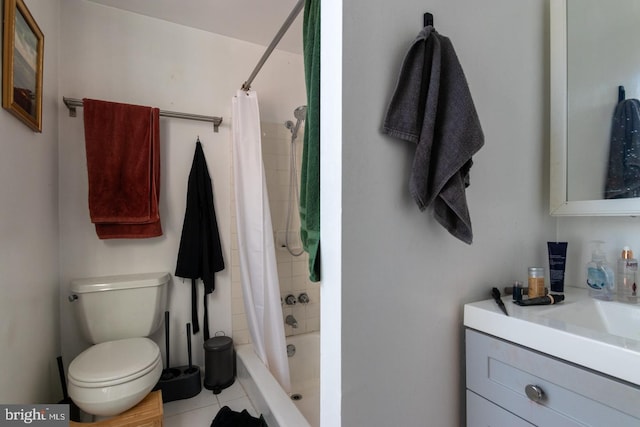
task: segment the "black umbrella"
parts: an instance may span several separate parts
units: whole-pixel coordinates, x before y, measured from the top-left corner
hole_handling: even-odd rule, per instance
[[[198,137],[191,170],[189,175],[188,184],[186,209],[175,274],[176,276],[192,279],[192,315],[193,333],[196,334],[199,330],[197,310],[197,289],[196,282],[200,277],[204,284],[204,340],[209,339],[207,297],[215,288],[215,273],[224,269],[224,263],[214,207],[212,185],[205,158],[199,138]]]

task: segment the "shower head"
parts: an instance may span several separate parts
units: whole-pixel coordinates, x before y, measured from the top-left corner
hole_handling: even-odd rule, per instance
[[[297,119],[295,124],[291,121],[285,122],[285,126],[291,131],[292,135],[292,142],[294,142],[298,135],[297,135],[301,124],[306,118],[307,106],[298,106],[294,111],[294,117]]]
[[[303,105],[298,107],[294,110],[294,117],[298,120],[305,120],[306,118],[307,106]]]

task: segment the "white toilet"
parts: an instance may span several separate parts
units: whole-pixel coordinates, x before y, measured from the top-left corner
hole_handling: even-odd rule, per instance
[[[145,397],[157,383],[163,370],[161,354],[157,344],[147,337],[156,331],[161,325],[167,301],[167,285],[171,276],[167,273],[146,273],[73,280],[70,287],[72,294],[70,298],[75,307],[76,317],[87,340],[95,344],[78,355],[71,363],[68,370],[68,392],[74,403],[86,413],[101,416],[113,416],[132,408]]]

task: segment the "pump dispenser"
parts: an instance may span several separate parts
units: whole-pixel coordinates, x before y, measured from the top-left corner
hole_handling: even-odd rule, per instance
[[[603,300],[612,300],[614,292],[614,274],[607,262],[606,257],[601,248],[603,241],[593,241],[594,246],[592,252],[592,259],[587,264],[587,284],[589,288],[589,292],[591,297]]]
[[[636,304],[637,302],[637,296],[636,291],[638,260],[633,257],[633,253],[629,247],[625,246],[622,251],[621,257],[618,261],[618,269],[616,279],[616,287],[617,301]]]

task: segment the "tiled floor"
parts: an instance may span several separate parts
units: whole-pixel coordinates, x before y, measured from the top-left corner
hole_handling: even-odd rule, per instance
[[[258,417],[259,415],[252,405],[241,385],[236,381],[233,385],[225,389],[219,395],[214,395],[211,390],[203,389],[198,395],[192,398],[165,403],[163,407],[164,415],[164,427],[209,427],[218,410],[224,406],[229,406],[232,410],[240,412],[245,409],[253,416]]]

